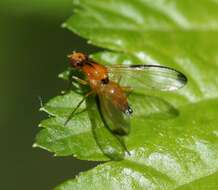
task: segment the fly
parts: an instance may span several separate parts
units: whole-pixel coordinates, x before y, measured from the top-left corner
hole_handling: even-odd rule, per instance
[[[172,68],[158,65],[125,65],[105,66],[101,64],[96,62],[90,58],[86,54],[78,52],[74,52],[68,56],[70,63],[71,67],[75,68],[82,71],[85,76],[85,80],[74,76],[72,78],[77,81],[81,84],[90,86],[91,91],[84,96],[84,97],[78,104],[66,121],[64,125],[67,125],[68,121],[72,118],[77,109],[83,102],[88,96],[95,94],[97,97],[99,107],[102,116],[106,124],[113,133],[119,135],[127,135],[130,131],[130,125],[129,118],[134,113],[128,102],[128,94],[132,91],[161,90],[159,91],[172,91],[178,89],[182,87],[187,83],[187,79],[185,75],[178,71]]]

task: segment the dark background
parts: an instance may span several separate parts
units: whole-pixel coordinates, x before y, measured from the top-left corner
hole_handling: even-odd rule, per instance
[[[85,41],[67,30],[60,27],[61,23],[65,21],[68,17],[72,15],[72,0],[66,0],[0,0],[0,85],[1,89],[0,108],[0,176],[0,189],[9,190],[46,190],[51,189],[63,181],[73,177],[81,171],[91,168],[95,163],[77,160],[71,157],[53,157],[52,154],[37,148],[32,148],[35,136],[39,130],[38,125],[41,119],[46,117],[46,115],[38,111],[39,106],[38,95],[42,96],[44,102],[58,94],[64,89],[65,83],[56,77],[61,72],[68,66],[66,55],[73,50],[81,50],[89,53],[95,51],[96,49],[87,45]]]

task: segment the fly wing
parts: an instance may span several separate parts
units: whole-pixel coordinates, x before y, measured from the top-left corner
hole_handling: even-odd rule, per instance
[[[124,114],[121,110],[116,107],[108,96],[103,96],[105,95],[101,94],[97,96],[98,100],[98,104],[102,118],[109,130],[113,132],[114,134],[123,135],[127,135],[130,131],[130,119],[128,115]]]
[[[131,87],[135,90],[143,91],[148,90],[172,91],[182,87],[187,83],[187,79],[185,75],[178,71],[172,68],[158,65],[132,65],[128,66],[122,65],[116,65],[118,66],[109,67],[109,75],[111,80],[119,81],[119,84],[123,86],[127,86]]]

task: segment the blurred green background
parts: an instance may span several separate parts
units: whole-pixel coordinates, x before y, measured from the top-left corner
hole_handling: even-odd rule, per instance
[[[71,157],[65,158],[60,158],[54,157],[49,153],[40,149],[34,149],[32,146],[36,134],[39,130],[37,126],[40,120],[46,117],[46,115],[38,111],[39,107],[38,95],[42,96],[44,103],[50,98],[60,93],[60,91],[66,87],[65,83],[57,78],[58,73],[62,72],[67,66],[67,62],[66,55],[73,50],[82,50],[88,53],[98,50],[87,45],[85,41],[59,26],[72,14],[72,0],[0,0],[0,62],[1,66],[0,73],[1,96],[0,101],[1,105],[0,110],[0,125],[1,129],[0,138],[1,151],[0,174],[1,189],[8,190],[30,190],[45,190],[50,189],[67,179],[74,177],[78,172],[86,170],[94,166],[96,163],[77,160]]]

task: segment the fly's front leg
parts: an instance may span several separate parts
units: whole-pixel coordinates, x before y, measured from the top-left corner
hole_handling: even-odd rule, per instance
[[[72,84],[73,80],[77,82],[82,85],[89,85],[87,81],[80,78],[72,75],[73,74],[70,74],[69,78],[69,82],[68,85],[67,90],[62,93],[65,94],[70,91]]]
[[[72,76],[72,80],[73,79],[79,83],[83,85],[89,85],[89,83],[87,81],[75,76]]]

